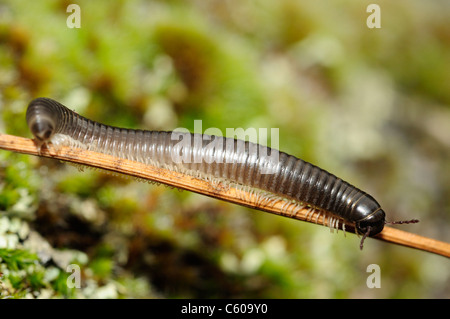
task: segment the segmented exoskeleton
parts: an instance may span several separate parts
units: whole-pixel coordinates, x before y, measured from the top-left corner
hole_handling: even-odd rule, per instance
[[[64,145],[73,146],[108,154],[118,157],[179,171],[200,178],[212,181],[219,180],[264,191],[334,215],[345,222],[354,225],[357,232],[364,235],[361,244],[366,236],[373,236],[382,231],[385,224],[385,213],[373,197],[330,173],[316,166],[296,157],[262,145],[236,139],[185,132],[150,131],[119,128],[102,124],[83,117],[55,101],[47,98],[37,98],[29,104],[26,116],[27,122],[39,148],[51,141],[54,145]]]

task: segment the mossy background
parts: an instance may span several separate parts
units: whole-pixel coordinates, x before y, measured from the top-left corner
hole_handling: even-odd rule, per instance
[[[25,110],[30,100],[43,95],[60,101],[85,116],[111,125],[145,129],[170,130],[181,126],[193,131],[195,120],[202,120],[203,128],[279,128],[279,149],[319,165],[376,196],[391,220],[420,219],[421,223],[400,228],[449,242],[450,195],[450,4],[446,1],[376,1],[381,8],[381,30],[366,27],[368,1],[200,1],[77,1],[81,9],[81,29],[70,29],[66,25],[68,1],[13,1],[0,2],[0,132],[31,137],[25,122]],[[369,239],[360,253],[358,237],[332,233],[326,228],[252,210],[194,194],[114,176],[93,169],[82,172],[69,165],[55,161],[0,151],[0,297],[15,298],[160,298],[446,298],[450,297],[449,263],[445,258]],[[81,271],[81,288],[67,288],[67,264],[79,263]],[[381,266],[381,289],[369,289],[366,284],[368,264]]]

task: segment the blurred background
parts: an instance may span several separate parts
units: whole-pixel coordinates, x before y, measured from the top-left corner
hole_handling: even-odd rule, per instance
[[[68,28],[67,21],[72,12],[65,12],[71,1],[4,1],[0,1],[0,133],[31,137],[25,121],[26,106],[33,98],[44,96],[56,99],[84,116],[110,125],[151,130],[171,130],[178,127],[194,129],[194,120],[202,120],[203,128],[279,128],[279,149],[324,168],[376,197],[391,220],[420,219],[420,224],[398,226],[403,230],[449,242],[450,206],[450,1],[376,1],[381,10],[381,28],[367,28],[369,1],[227,1],[223,0],[157,1],[76,1],[81,11],[81,28]],[[11,298],[450,298],[450,270],[448,258],[368,239],[361,253],[357,236],[331,233],[327,228],[245,208],[184,191],[143,183],[91,169],[82,170],[58,161],[0,151],[0,297]],[[366,284],[369,264],[381,266],[381,288],[369,289]],[[67,288],[68,264],[80,264],[81,288]]]

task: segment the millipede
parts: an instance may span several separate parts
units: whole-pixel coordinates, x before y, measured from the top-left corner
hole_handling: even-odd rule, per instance
[[[152,131],[121,128],[102,124],[86,118],[71,110],[55,100],[47,98],[37,98],[30,102],[26,114],[26,120],[38,149],[51,143],[57,150],[59,146],[76,147],[179,172],[209,182],[212,187],[226,187],[232,185],[237,188],[256,195],[257,201],[266,203],[280,200],[284,200],[283,210],[293,216],[299,209],[309,207],[311,219],[314,212],[327,216],[329,227],[338,229],[340,224],[344,231],[346,224],[353,225],[357,234],[363,235],[359,246],[362,250],[365,238],[377,235],[382,231],[385,224],[394,224],[417,223],[416,219],[405,221],[387,222],[385,213],[379,204],[372,196],[334,175],[304,160],[269,147],[247,141],[226,137],[196,133],[173,131]]]

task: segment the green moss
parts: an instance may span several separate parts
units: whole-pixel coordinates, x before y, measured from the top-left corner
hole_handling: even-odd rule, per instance
[[[65,298],[72,298],[76,296],[76,289],[78,288],[70,288],[67,283],[68,277],[71,274],[63,271],[59,271],[59,273],[57,277],[52,281],[51,282],[51,286],[57,294]]]
[[[7,268],[15,271],[25,269],[30,265],[35,264],[38,260],[37,256],[25,250],[18,250],[0,248],[0,255],[1,263],[6,264]]]
[[[0,193],[0,210],[6,211],[10,207],[17,203],[20,197],[19,190],[14,188],[10,186],[7,186],[2,189]]]
[[[113,261],[109,258],[97,258],[91,262],[89,266],[91,270],[92,270],[94,275],[97,279],[104,280],[108,279],[111,276],[114,265]]]
[[[58,187],[59,191],[71,194],[75,194],[83,198],[91,197],[97,186],[97,175],[91,171],[87,171],[89,172],[84,172],[77,174],[69,176],[59,182]]]

